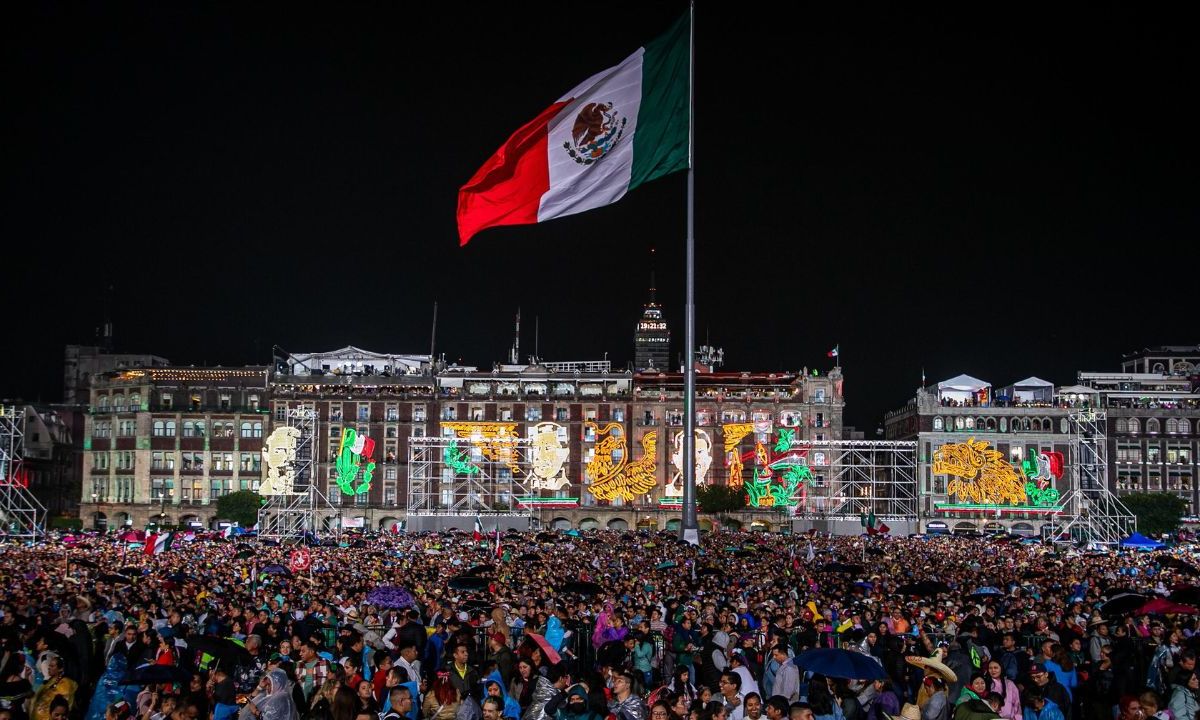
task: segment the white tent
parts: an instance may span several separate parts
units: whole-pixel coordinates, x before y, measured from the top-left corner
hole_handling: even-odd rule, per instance
[[[938,395],[939,401],[968,402],[977,397],[985,389],[990,396],[991,384],[965,374],[938,383]]]
[[[1013,402],[1049,402],[1053,401],[1054,389],[1053,383],[1032,376],[1000,390],[998,394],[1007,398]]]

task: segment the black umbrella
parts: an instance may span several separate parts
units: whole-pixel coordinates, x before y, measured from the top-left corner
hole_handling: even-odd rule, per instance
[[[541,558],[538,554],[534,553],[526,553],[521,555],[516,558],[518,561],[530,563],[541,562]]]
[[[559,539],[559,535],[555,533],[547,532],[541,532],[536,535],[536,540],[539,542],[557,542]]]
[[[1131,593],[1127,592],[1118,594],[1112,597],[1101,606],[1100,610],[1101,614],[1110,617],[1122,615],[1137,610],[1145,604],[1149,598],[1147,596],[1137,593]]]
[[[596,663],[601,666],[615,667],[623,664],[627,652],[623,641],[619,640],[611,640],[602,644],[596,651]]]
[[[100,566],[95,562],[91,560],[81,558],[79,559],[73,559],[69,561],[76,566],[91,568],[96,569]]]
[[[1029,569],[1021,575],[1022,579],[1032,579],[1046,576],[1046,571],[1038,569]]]
[[[271,564],[263,567],[260,572],[275,575],[285,575],[289,576],[293,573],[286,567],[279,564]]]
[[[1200,587],[1190,586],[1186,586],[1175,590],[1168,596],[1169,601],[1176,603],[1194,605],[1200,605]]]
[[[460,577],[480,577],[495,570],[495,566],[483,564],[471,567],[471,568],[460,574]]]
[[[236,559],[247,559],[252,558],[255,554],[252,549],[245,549],[237,552],[234,557]]]
[[[572,593],[584,595],[593,595],[603,592],[603,588],[598,584],[594,582],[582,581],[570,581],[562,585],[559,589],[562,593]]]
[[[187,683],[192,675],[180,667],[171,665],[149,664],[140,666],[126,672],[119,685],[146,685],[164,683]]]
[[[900,586],[897,590],[898,594],[924,597],[936,595],[942,593],[950,593],[950,588],[946,583],[938,581],[921,581]]]
[[[350,545],[351,548],[363,548],[367,547],[366,541],[361,539],[355,539]]]
[[[230,639],[206,635],[204,636],[192,636],[187,639],[187,651],[194,654],[195,661],[199,664],[201,660],[201,655],[206,654],[212,657],[222,667],[228,669],[243,663],[249,663],[251,657],[249,652],[245,647]]]
[[[450,579],[447,584],[448,588],[456,590],[477,590],[486,589],[489,585],[491,581],[487,578],[461,575]]]
[[[117,584],[130,584],[132,580],[124,575],[113,573],[106,573],[99,576],[97,579],[101,581]]]
[[[755,555],[754,551],[747,549],[742,549],[734,552],[733,555],[735,557],[750,557]]]
[[[711,566],[706,566],[701,568],[697,571],[697,575],[719,575],[726,571],[716,567]]]
[[[604,541],[599,538],[594,536],[589,536],[584,538],[584,542],[591,544],[600,544]]]
[[[142,575],[142,570],[143,569],[131,566],[127,566],[118,570],[117,572],[128,577],[137,577]]]
[[[1200,576],[1200,569],[1184,560],[1174,556],[1166,555],[1158,558],[1158,562],[1163,566],[1172,568],[1180,571],[1180,574],[1192,576],[1193,577]]]
[[[826,572],[853,574],[857,574],[863,572],[864,568],[862,565],[838,562],[833,562],[826,565],[821,569]]]

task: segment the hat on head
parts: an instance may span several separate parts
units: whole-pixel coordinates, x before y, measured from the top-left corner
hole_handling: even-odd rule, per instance
[[[927,657],[915,655],[911,655],[904,658],[908,663],[924,669],[927,674],[936,675],[947,681],[952,683],[957,682],[958,678],[955,672],[941,661],[936,655],[932,657]]]
[[[499,632],[495,632],[490,635],[490,639],[497,643],[502,645],[506,644],[507,638],[503,633]]]
[[[920,709],[917,705],[910,703],[905,703],[903,707],[898,715],[887,715],[892,720],[921,720],[921,713]]]
[[[1047,672],[1045,665],[1042,663],[1035,663],[1030,664],[1029,671],[1030,675],[1043,673]]]
[[[1108,622],[1099,612],[1095,612],[1091,617],[1088,622],[1088,626],[1091,627],[1099,625],[1108,624]]]

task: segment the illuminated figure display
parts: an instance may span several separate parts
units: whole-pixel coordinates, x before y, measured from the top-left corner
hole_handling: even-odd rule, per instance
[[[452,440],[443,451],[443,463],[456,474],[460,473],[469,475],[481,472],[478,466],[471,464],[468,458],[468,452],[464,449],[458,448],[457,441]]]
[[[537,490],[558,490],[570,484],[564,465],[569,456],[569,450],[559,439],[559,432],[563,428],[555,423],[543,422],[532,427],[529,432],[531,442],[528,453],[530,464],[531,488]]]
[[[722,426],[722,431],[724,438],[724,450],[727,460],[727,464],[730,469],[728,483],[729,487],[739,487],[743,485],[744,481],[742,473],[743,465],[741,455],[737,450],[739,444],[743,439],[754,431],[754,423],[730,423]]]
[[[705,482],[705,478],[712,463],[712,442],[707,432],[698,428],[695,432],[695,481],[697,486]],[[671,459],[676,471],[665,488],[664,496],[669,497],[683,497],[683,430],[675,434]]]
[[[947,494],[958,498],[960,502],[996,505],[1026,505],[1029,501],[1025,479],[1014,466],[1004,461],[999,451],[989,448],[989,442],[972,438],[965,443],[953,443],[944,445],[934,452],[932,472],[936,474],[946,474],[952,477],[947,486]],[[1037,488],[1036,480],[1028,484]]]
[[[608,423],[602,428],[590,421],[584,424],[594,431],[597,439],[592,460],[587,463],[586,472],[591,481],[589,490],[596,499],[610,501],[619,497],[628,503],[652,490],[657,483],[655,472],[656,465],[657,431],[649,431],[642,437],[643,457],[630,463],[626,440],[620,423]]]
[[[259,488],[259,495],[269,496],[302,494],[294,490],[295,471],[294,467],[297,443],[302,433],[298,428],[288,426],[279,426],[267,438],[262,453],[266,471],[266,478]]]
[[[480,449],[484,459],[506,465],[514,476],[521,476],[525,473],[519,466],[516,449],[516,423],[499,422],[464,421],[462,422],[442,422],[442,428],[451,428],[459,438],[467,440],[475,447]]]
[[[354,428],[346,428],[343,432],[338,454],[335,462],[337,474],[336,480],[342,492],[348,495],[364,494],[369,491],[373,474],[376,464],[373,459],[374,441],[365,435],[360,436]],[[362,471],[360,478],[358,473]]]

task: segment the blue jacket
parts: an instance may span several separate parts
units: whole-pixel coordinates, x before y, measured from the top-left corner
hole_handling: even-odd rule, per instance
[[[1060,708],[1051,700],[1045,699],[1043,708],[1040,712],[1036,712],[1031,708],[1027,706],[1023,708],[1023,720],[1064,720],[1063,714]]]
[[[498,670],[494,670],[481,681],[483,688],[483,693],[482,697],[486,699],[488,696],[488,686],[494,683],[499,687],[503,703],[503,708],[502,717],[507,717],[520,718],[522,713],[519,703],[511,697],[510,697],[500,674]]]

